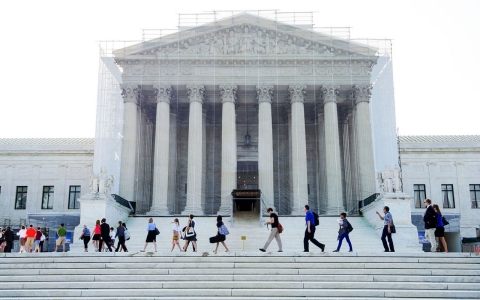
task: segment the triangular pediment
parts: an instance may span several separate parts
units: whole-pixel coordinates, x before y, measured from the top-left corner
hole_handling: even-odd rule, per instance
[[[372,47],[341,38],[269,19],[247,13],[242,13],[234,16],[180,31],[128,47],[114,51],[115,57],[125,59],[158,58],[169,57],[167,58],[180,57],[184,58],[193,57],[197,58],[204,57],[222,57],[229,56],[250,58],[260,56],[277,56],[282,57],[295,56],[316,57],[349,56],[370,57],[376,55],[377,49]]]

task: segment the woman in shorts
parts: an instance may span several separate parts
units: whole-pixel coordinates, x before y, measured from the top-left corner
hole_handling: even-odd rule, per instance
[[[95,252],[98,252],[99,244],[101,237],[100,220],[96,220],[96,224],[94,230],[92,241],[92,243],[95,249]]]
[[[19,253],[21,253],[25,252],[25,248],[26,234],[26,228],[24,224],[23,226],[22,224],[21,229],[17,234],[19,237],[20,250]]]
[[[180,226],[178,218],[175,218],[173,222],[171,222],[173,231],[172,242],[172,246],[171,251],[172,253],[176,245],[177,245],[180,251],[183,252],[181,248],[179,243],[180,231]]]

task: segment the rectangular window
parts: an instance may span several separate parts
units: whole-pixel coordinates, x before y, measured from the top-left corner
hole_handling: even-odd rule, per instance
[[[480,184],[469,184],[470,188],[471,206],[473,208],[480,208]]]
[[[69,195],[69,203],[68,208],[71,209],[79,209],[80,207],[80,205],[78,201],[78,198],[80,198],[81,187],[79,186],[70,186]]]
[[[441,185],[442,191],[442,196],[443,204],[443,208],[455,208],[454,195],[453,189],[453,185],[451,184],[443,184]]]
[[[15,203],[15,209],[26,209],[27,193],[27,186],[17,186],[16,196]]]
[[[43,188],[42,207],[40,208],[45,209],[53,209],[54,191],[54,187],[52,186],[44,186]]]
[[[424,201],[426,198],[425,184],[414,184],[414,198],[415,208],[422,208],[423,206]]]

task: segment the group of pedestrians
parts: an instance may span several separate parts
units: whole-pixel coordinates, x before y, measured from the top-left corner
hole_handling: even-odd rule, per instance
[[[448,252],[448,248],[445,239],[445,231],[444,227],[449,223],[443,216],[438,205],[434,203],[432,206],[432,202],[430,199],[426,199],[424,202],[426,209],[425,213],[423,215],[423,220],[425,224],[425,236],[431,244],[431,252],[441,252],[440,244],[443,246],[444,252]],[[439,242],[438,244],[436,240],[438,238]]]
[[[30,225],[28,230],[25,225],[22,225],[20,230],[16,234],[19,238],[19,244],[20,246],[19,253],[23,253],[42,252],[43,245],[46,238],[39,226],[36,230],[33,225]],[[0,252],[11,253],[14,247],[14,243],[15,235],[13,231],[9,225],[4,231],[0,226]]]
[[[96,222],[93,231],[93,237],[90,230],[86,224],[83,225],[83,229],[79,239],[83,240],[84,246],[84,252],[88,252],[88,245],[91,240],[95,252],[102,252],[102,247],[105,251],[112,252],[113,247],[115,252],[123,251],[128,252],[125,242],[131,237],[125,223],[121,221],[118,221],[116,230],[107,223],[106,222],[106,217],[101,220],[96,220]],[[115,248],[115,241],[118,237],[118,243]]]

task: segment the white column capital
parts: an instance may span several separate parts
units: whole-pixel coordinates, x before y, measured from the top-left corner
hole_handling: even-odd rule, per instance
[[[154,88],[154,93],[157,99],[157,103],[161,102],[165,102],[170,105],[170,101],[172,97],[171,93],[172,91],[172,87],[169,85],[158,84],[153,86]]]
[[[138,103],[138,99],[140,95],[141,90],[139,86],[138,85],[128,84],[123,84],[119,86],[122,91],[121,95],[122,95],[124,102],[124,103],[131,102]]]
[[[265,84],[263,85],[258,85],[256,86],[257,98],[258,102],[267,102],[271,103],[273,98],[273,93],[274,87],[273,85]]]
[[[353,99],[355,100],[355,103],[366,102],[368,103],[370,101],[371,93],[372,86],[369,84],[360,84],[356,85],[353,85],[352,88]]]
[[[236,103],[237,97],[237,87],[236,85],[228,84],[224,84],[219,86],[221,99],[222,103],[229,102],[231,102]]]
[[[305,97],[306,97],[306,93],[307,85],[303,84],[293,84],[295,85],[290,85],[288,90],[289,92],[290,101],[291,103],[298,102],[304,103]]]
[[[337,102],[337,96],[339,95],[339,91],[340,87],[339,85],[330,84],[328,85],[324,85],[320,87],[320,93],[322,97],[324,104],[330,102]]]
[[[204,85],[194,84],[192,85],[187,85],[186,87],[189,100],[190,103],[194,102],[198,102],[202,104],[203,104],[204,99],[205,95],[204,96],[205,89]]]

